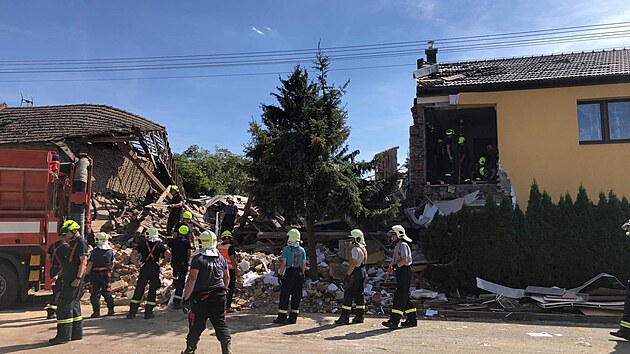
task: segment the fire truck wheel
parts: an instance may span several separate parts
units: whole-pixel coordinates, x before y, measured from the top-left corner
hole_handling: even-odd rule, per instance
[[[18,283],[18,278],[16,273],[13,268],[5,264],[0,263],[0,309],[6,308],[13,304],[18,298],[18,292],[19,288]]]

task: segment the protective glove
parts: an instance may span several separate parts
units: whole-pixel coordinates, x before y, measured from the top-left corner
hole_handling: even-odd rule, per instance
[[[182,305],[182,312],[187,315],[190,311],[190,300],[183,300]]]
[[[346,286],[348,286],[350,278],[350,275],[346,274],[344,278],[343,279],[343,284]]]
[[[278,280],[279,284],[282,284],[284,275],[280,274],[278,274]]]

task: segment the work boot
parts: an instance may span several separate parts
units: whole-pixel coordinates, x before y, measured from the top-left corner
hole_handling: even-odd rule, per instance
[[[55,309],[50,308],[46,308],[47,314],[47,319],[54,319],[56,317],[56,313]]]
[[[362,314],[355,314],[357,315],[353,318],[352,323],[355,324],[360,323],[364,323],[364,315]]]
[[[288,317],[287,322],[289,324],[295,324],[297,320],[298,314],[294,312],[291,312]]]
[[[71,340],[75,341],[78,340],[82,340],[83,338],[83,324],[82,320],[78,320],[80,321],[74,321],[72,324],[72,331]]]
[[[180,309],[182,308],[181,299],[176,299],[176,297],[173,301],[173,308],[176,309]]]
[[[334,323],[338,325],[346,325],[350,323],[349,317],[349,313],[343,311],[339,319],[337,319]]]
[[[72,326],[71,322],[66,324],[57,324],[57,333],[55,337],[49,340],[49,344],[52,345],[56,345],[69,342],[71,339],[71,334]]]
[[[415,317],[413,318],[408,317],[405,321],[400,324],[401,327],[416,327],[417,325],[417,320]]]
[[[275,324],[286,324],[287,322],[287,314],[285,313],[279,313],[277,317],[273,322]]]
[[[139,306],[139,304],[137,303],[131,303],[130,306],[129,311],[126,317],[128,319],[134,319],[137,313]]]
[[[153,310],[154,306],[152,305],[146,305],[145,308],[144,315],[144,319],[151,319],[155,317]]]
[[[196,344],[187,344],[187,347],[180,353],[183,354],[194,354],[196,350],[197,346]]]
[[[623,328],[618,329],[620,330],[608,332],[612,335],[619,338],[625,339],[630,341],[630,329],[624,328]]]
[[[115,312],[113,306],[110,308],[108,308],[108,312],[107,312],[106,316],[114,316],[115,314]]]
[[[221,344],[222,354],[231,354],[231,341],[229,340],[227,341],[221,342]]]
[[[100,318],[100,314],[99,312],[95,312],[91,314],[90,318]]]
[[[396,321],[392,319],[390,319],[387,321],[382,322],[382,325],[386,327],[394,329],[394,328],[398,328],[399,324],[399,321]]]

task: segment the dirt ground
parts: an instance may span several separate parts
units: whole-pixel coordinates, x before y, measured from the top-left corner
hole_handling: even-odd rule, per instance
[[[407,354],[423,352],[444,353],[630,353],[630,343],[614,339],[608,333],[611,327],[593,324],[543,323],[520,323],[491,320],[472,322],[468,321],[437,319],[422,319],[416,328],[388,330],[380,325],[384,318],[368,318],[363,325],[336,326],[332,324],[336,316],[313,314],[303,314],[295,325],[280,326],[271,324],[274,316],[240,312],[229,315],[228,320],[233,336],[233,353],[274,353],[279,352],[314,353],[403,353]],[[84,340],[51,347],[46,345],[47,340],[55,335],[55,321],[45,319],[41,304],[33,304],[24,308],[0,312],[0,353],[178,353],[184,348],[187,323],[183,314],[175,310],[160,310],[154,319],[144,320],[141,313],[136,320],[125,320],[126,308],[118,307],[116,316],[84,320],[85,336]],[[203,334],[197,353],[220,353],[219,345],[211,329]],[[92,311],[88,306],[83,306],[83,313],[87,318]],[[531,333],[546,335],[542,337],[533,337]]]

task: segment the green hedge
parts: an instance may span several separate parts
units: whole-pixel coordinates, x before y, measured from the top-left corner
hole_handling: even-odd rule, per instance
[[[513,208],[510,199],[504,199],[499,206],[490,198],[483,209],[464,208],[461,212],[444,217],[437,217],[421,237],[424,251],[428,258],[446,264],[454,260],[451,265],[430,268],[426,278],[442,291],[452,292],[457,289],[463,294],[478,294],[475,277],[512,287],[523,288],[529,285],[544,286],[575,287],[601,272],[611,273],[624,282],[630,274],[630,239],[620,227],[630,216],[630,204],[626,198],[619,200],[612,192],[607,196],[602,192],[596,205],[590,200],[584,188],[580,187],[575,202],[568,194],[561,197],[556,205],[545,191],[541,193],[535,181],[531,187],[527,210],[524,214],[519,207]]]

